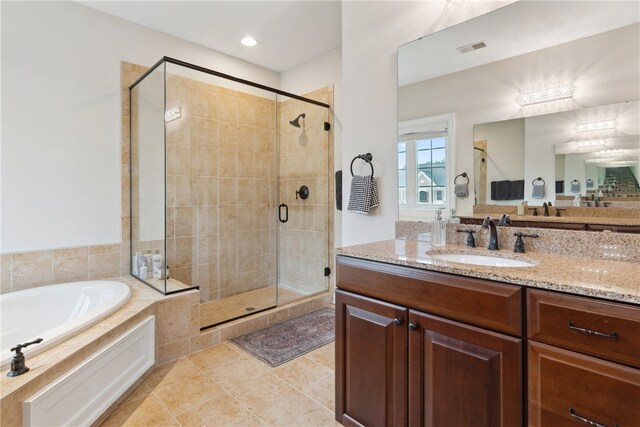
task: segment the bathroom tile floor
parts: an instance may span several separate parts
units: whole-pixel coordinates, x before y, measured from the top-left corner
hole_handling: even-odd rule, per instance
[[[334,342],[322,347],[275,368],[270,367],[233,344],[226,342],[157,367],[110,415],[100,426],[104,427],[119,426],[293,426],[300,427],[323,426],[340,426],[334,419]]]

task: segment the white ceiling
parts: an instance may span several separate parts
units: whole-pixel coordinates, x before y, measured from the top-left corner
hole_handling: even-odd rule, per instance
[[[183,39],[278,72],[285,71],[319,55],[341,46],[341,2],[332,0],[316,1],[299,1],[80,1],[83,5],[149,28]],[[249,34],[259,42],[256,47],[244,47],[239,41]]]
[[[636,1],[519,1],[468,21],[432,34],[401,46],[398,51],[398,77],[399,87],[485,64],[579,39],[636,23],[640,21],[640,3]],[[473,52],[462,54],[455,49],[478,41],[484,41],[488,47]]]

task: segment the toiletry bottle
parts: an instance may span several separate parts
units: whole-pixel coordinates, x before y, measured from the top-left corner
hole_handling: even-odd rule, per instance
[[[442,217],[442,210],[437,208],[436,213],[436,217],[432,223],[431,231],[432,237],[432,246],[444,246],[446,243],[446,223]]]
[[[460,218],[456,216],[456,209],[452,209],[454,208],[450,209],[450,214],[449,221],[447,222],[454,224],[459,224],[461,223]]]
[[[524,215],[525,213],[525,202],[522,202],[517,205],[517,215],[520,216]]]
[[[156,250],[155,253],[152,258],[153,278],[160,279],[161,274],[160,273],[161,271],[163,258],[159,250]]]
[[[136,254],[132,257],[131,268],[132,269],[131,274],[136,275],[136,276],[139,275],[139,262],[140,252],[136,252]]]
[[[144,257],[146,258],[146,265],[148,270],[148,274],[152,272],[152,257],[151,250],[146,250],[145,253]]]
[[[146,261],[146,257],[143,257],[143,261],[139,269],[139,276],[140,278],[145,280],[148,279],[148,269]]]
[[[580,195],[575,195],[573,202],[573,206],[576,207],[580,207],[581,205],[581,199]]]

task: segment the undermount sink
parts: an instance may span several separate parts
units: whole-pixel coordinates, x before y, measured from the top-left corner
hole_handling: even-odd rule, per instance
[[[430,254],[431,259],[460,263],[496,267],[531,267],[537,265],[527,261],[483,255],[467,254]]]

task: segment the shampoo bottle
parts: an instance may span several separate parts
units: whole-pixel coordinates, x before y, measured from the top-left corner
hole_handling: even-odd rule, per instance
[[[163,262],[163,258],[159,250],[156,250],[155,253],[152,258],[152,264],[153,278],[160,279],[161,277],[161,270]]]
[[[146,261],[146,257],[143,257],[143,261],[139,269],[139,277],[144,280],[148,279],[148,269]]]
[[[139,275],[139,262],[140,252],[136,252],[136,254],[132,257],[131,270],[132,268],[131,274],[136,275],[136,276]]]
[[[446,243],[446,221],[442,217],[442,210],[437,208],[436,213],[436,217],[432,223],[431,231],[432,239],[432,246],[444,246]]]

